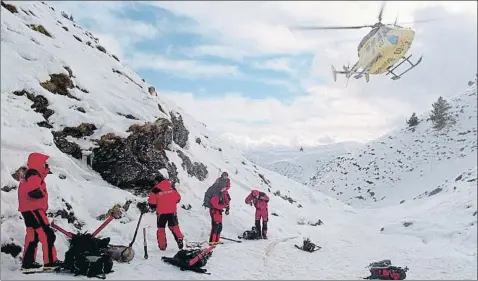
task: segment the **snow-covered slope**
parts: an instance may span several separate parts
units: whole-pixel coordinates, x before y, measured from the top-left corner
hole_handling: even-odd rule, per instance
[[[426,121],[430,113],[426,112],[419,117],[421,123],[413,130],[404,128],[382,137],[348,154],[338,156],[333,160],[318,168],[313,178],[307,185],[355,206],[372,203],[385,204],[397,204],[404,200],[411,200],[420,194],[426,192],[430,193],[444,183],[453,183],[461,174],[469,170],[476,176],[469,179],[476,186],[477,144],[477,98],[476,84],[449,100],[452,106],[451,113],[456,119],[456,124],[449,128],[439,131],[433,130],[431,121]]]
[[[278,149],[274,148],[268,149],[263,148],[250,150],[245,153],[245,155],[248,159],[261,166],[285,176],[300,183],[307,184],[315,174],[318,168],[326,164],[338,155],[344,154],[351,150],[355,149],[363,145],[361,143],[351,142],[344,142],[342,143],[338,143],[313,147],[308,147],[300,149],[296,148],[284,148]]]
[[[178,216],[186,241],[205,241],[210,227],[209,214],[201,205],[204,192],[222,171],[228,171],[232,180],[231,195],[232,199],[231,214],[225,217],[223,235],[232,238],[252,226],[254,209],[242,202],[252,188],[261,189],[270,195],[269,240],[249,241],[239,244],[226,242],[217,248],[206,267],[213,275],[198,275],[192,272],[183,272],[161,261],[160,256],[173,256],[177,250],[171,233],[167,232],[169,244],[166,252],[158,251],[155,240],[156,222],[154,214],[146,214],[141,223],[147,230],[150,259],[143,260],[141,241],[135,243],[136,258],[129,264],[116,263],[109,279],[304,279],[355,279],[369,274],[363,267],[373,261],[388,258],[398,265],[412,267],[408,275],[410,279],[476,279],[476,241],[470,233],[476,230],[476,224],[453,240],[448,239],[450,231],[463,231],[462,227],[476,204],[468,208],[456,208],[456,215],[463,215],[446,229],[435,228],[424,230],[423,226],[434,226],[441,205],[430,202],[426,205],[411,205],[402,213],[405,203],[379,213],[355,210],[339,201],[250,162],[237,150],[219,139],[175,104],[161,96],[151,96],[148,92],[149,85],[105,50],[97,45],[101,43],[89,32],[62,16],[61,12],[41,2],[5,2],[13,6],[1,7],[1,130],[2,144],[1,173],[1,246],[14,244],[23,247],[25,229],[17,207],[16,181],[12,175],[24,164],[29,153],[36,151],[48,154],[53,174],[46,178],[49,191],[49,216],[66,229],[73,231],[94,231],[102,222],[98,217],[116,204],[124,205],[128,199],[133,202],[120,220],[113,221],[100,234],[111,238],[111,244],[127,245],[132,240],[139,213],[134,203],[145,199],[137,189],[146,187],[137,178],[149,178],[144,173],[161,164],[165,165],[183,198],[181,203],[192,208],[178,208]],[[145,152],[140,149],[127,156],[135,159],[120,158],[113,167],[102,166],[107,149],[118,144],[130,149],[133,144],[139,146],[150,140],[154,149]],[[21,275],[19,259],[1,252],[1,279],[37,279],[41,275]],[[313,254],[298,251],[292,244],[301,244],[303,236],[324,247]],[[58,232],[56,243],[61,260],[66,250],[67,240]],[[168,163],[160,163],[153,157],[138,170],[133,164],[141,164],[137,157],[149,157],[152,153]],[[83,279],[82,276],[48,274],[48,279]],[[406,229],[400,226],[404,219],[413,220],[415,225]],[[108,168],[125,172],[111,179]],[[468,174],[459,185],[467,186]],[[470,196],[461,187],[459,194]],[[123,189],[103,180],[118,183]],[[323,225],[311,226],[320,219]],[[423,209],[432,210],[429,214],[423,214]],[[37,259],[41,263],[41,247]],[[453,221],[451,212],[446,219]],[[438,196],[453,196],[444,193]],[[471,195],[477,190],[470,189]]]

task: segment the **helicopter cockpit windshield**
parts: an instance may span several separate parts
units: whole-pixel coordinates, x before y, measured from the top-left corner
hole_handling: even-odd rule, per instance
[[[367,41],[370,38],[377,33],[377,32],[380,28],[381,27],[376,27],[374,28],[364,37],[360,43],[359,42],[358,49],[359,54],[360,56],[360,51],[363,46]]]
[[[386,35],[391,29],[392,31],[392,28],[387,26],[382,26],[381,30],[381,34],[384,35]]]

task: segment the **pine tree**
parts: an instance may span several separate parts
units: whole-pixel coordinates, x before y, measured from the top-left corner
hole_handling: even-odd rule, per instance
[[[454,118],[450,115],[449,110],[451,109],[451,105],[444,99],[440,96],[436,102],[432,104],[433,109],[432,110],[430,115],[430,119],[433,123],[433,128],[437,130],[440,130],[444,128],[449,124],[453,124],[455,122]]]
[[[417,126],[419,123],[418,117],[416,116],[415,112],[414,112],[411,117],[407,120],[408,127],[411,128]]]

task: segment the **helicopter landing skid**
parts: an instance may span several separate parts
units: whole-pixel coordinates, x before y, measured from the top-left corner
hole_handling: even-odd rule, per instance
[[[386,74],[386,75],[391,74],[393,75],[392,80],[397,80],[399,79],[406,73],[417,66],[422,60],[423,56],[421,56],[415,64],[410,61],[409,58],[413,55],[411,54],[407,57],[402,57],[400,63],[394,67],[388,70],[388,71]],[[404,62],[408,62],[411,66],[406,70],[400,74],[398,75],[397,75],[392,71],[394,70],[404,63]]]
[[[360,72],[353,72],[346,67],[344,65],[344,70],[342,71],[337,71],[333,65],[332,64],[331,68],[333,76],[335,83],[337,80],[337,74],[345,74],[348,80],[353,74],[357,74],[354,76],[352,76],[356,79],[362,78],[364,74],[367,84],[369,81],[369,73],[365,71],[369,68],[363,68],[365,69]]]

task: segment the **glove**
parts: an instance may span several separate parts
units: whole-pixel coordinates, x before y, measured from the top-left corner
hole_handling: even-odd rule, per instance
[[[229,215],[229,207],[227,207],[225,211],[225,215]]]
[[[249,201],[248,203],[251,207],[253,205],[252,201]]]
[[[141,202],[137,204],[137,206],[141,213],[144,214],[148,212],[149,210],[148,204],[145,202]]]

